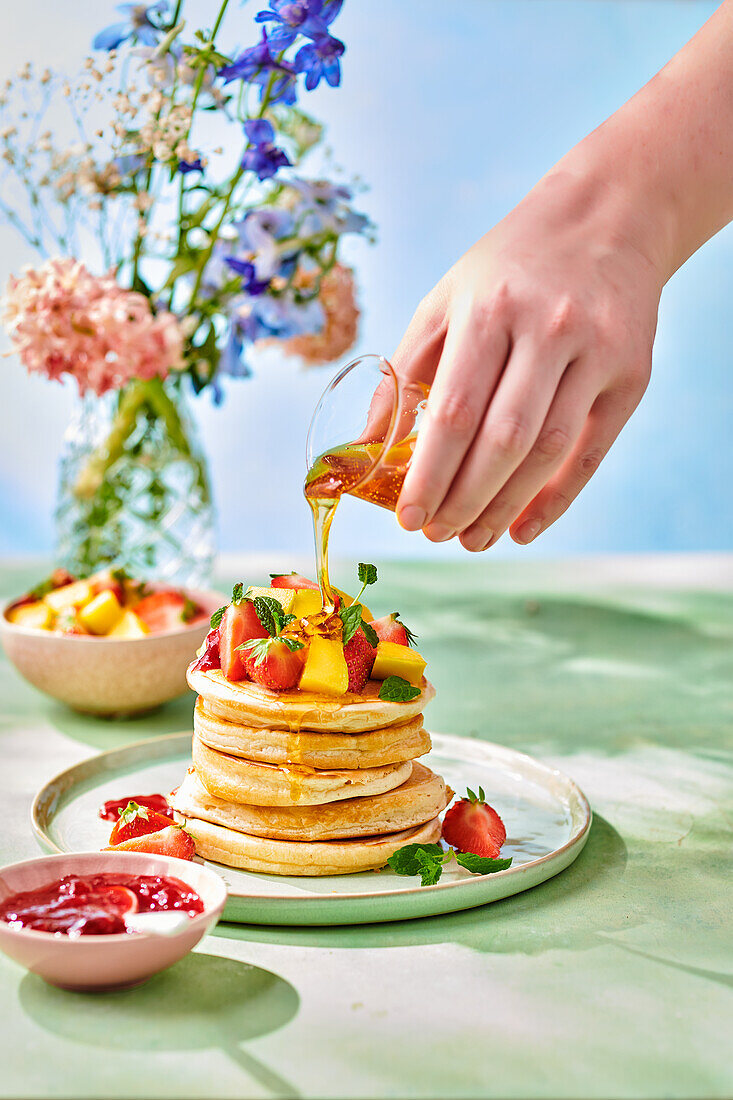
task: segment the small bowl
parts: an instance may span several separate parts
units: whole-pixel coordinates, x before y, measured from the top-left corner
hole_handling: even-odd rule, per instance
[[[58,634],[13,624],[6,617],[15,600],[4,606],[0,620],[0,634],[6,654],[21,675],[36,688],[78,711],[108,717],[121,717],[148,711],[186,692],[186,669],[208,632],[210,614],[228,600],[223,594],[211,591],[188,589],[187,594],[206,611],[206,618],[175,631],[152,633],[143,637],[127,639]]]
[[[204,902],[204,912],[190,919],[185,927],[170,936],[144,932],[72,937],[25,929],[14,929],[0,919],[0,950],[15,961],[53,985],[69,990],[86,991],[121,989],[137,985],[183,958],[218,922],[226,902],[227,888],[220,876],[200,863],[142,853],[87,852],[40,857],[8,865],[0,869],[0,902],[14,893],[36,889],[71,873],[87,875],[115,872],[136,875],[163,875],[177,878],[196,891]]]

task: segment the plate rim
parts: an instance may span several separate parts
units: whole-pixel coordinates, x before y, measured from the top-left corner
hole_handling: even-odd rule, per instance
[[[429,731],[431,738],[435,738],[450,748],[453,744],[484,747],[523,761],[563,782],[571,795],[576,799],[582,815],[580,825],[575,828],[565,843],[542,856],[517,866],[500,871],[427,886],[418,885],[389,890],[361,891],[325,894],[279,895],[234,891],[227,882],[228,898],[243,902],[261,901],[265,896],[269,905],[287,905],[318,902],[322,905],[371,899],[404,898],[416,894],[424,897],[470,885],[477,886],[489,880],[495,881],[535,870],[550,861],[557,861],[575,847],[584,845],[592,824],[593,814],[588,798],[575,780],[559,769],[525,752],[483,739]],[[71,776],[83,766],[149,746],[163,746],[168,742],[192,736],[192,731],[183,730],[150,738],[145,738],[94,754],[68,767],[46,781],[33,797],[30,810],[33,834],[42,847],[49,847],[54,851],[65,854],[66,850],[57,846],[38,820],[40,807],[48,800],[51,787],[61,787],[60,798],[72,788]],[[224,868],[249,874],[260,874],[239,868]],[[431,751],[441,751],[434,742]]]

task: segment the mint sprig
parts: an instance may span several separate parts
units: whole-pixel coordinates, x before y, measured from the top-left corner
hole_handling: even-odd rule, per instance
[[[417,697],[421,694],[421,689],[411,684],[404,678],[397,676],[389,676],[383,682],[379,694],[379,698],[384,701],[405,702],[413,699]]]
[[[411,844],[398,849],[388,860],[388,864],[395,873],[406,876],[420,876],[422,886],[435,885],[441,878],[443,866],[454,858],[459,865],[474,874],[490,874],[506,869],[512,864],[512,858],[494,859],[477,855],[473,853],[465,853],[449,848],[445,850],[437,843],[430,844]]]
[[[360,597],[366,587],[376,583],[378,575],[376,566],[372,564],[358,563],[358,578],[362,585],[362,589],[357,599]]]
[[[288,624],[294,620],[295,616],[285,613],[280,602],[273,597],[265,596],[256,596],[253,601],[255,611],[260,622],[267,631],[271,637],[277,637]]]

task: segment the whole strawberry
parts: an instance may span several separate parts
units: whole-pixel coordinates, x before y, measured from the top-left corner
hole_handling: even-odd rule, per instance
[[[370,676],[374,663],[376,652],[367,639],[362,629],[357,629],[350,641],[344,647],[344,657],[346,661],[349,676],[347,691],[354,693],[362,691]]]
[[[398,612],[394,612],[377,620],[372,621],[370,625],[376,633],[380,641],[389,642],[406,646],[412,645],[416,637],[401,620]]]
[[[448,844],[462,852],[473,853],[483,857],[497,858],[506,839],[506,829],[496,810],[486,803],[483,789],[479,787],[478,796],[468,788],[466,798],[461,799],[448,810],[444,819],[442,831],[443,838]]]
[[[252,681],[273,691],[283,691],[296,687],[302,674],[304,662],[303,647],[302,643],[276,636],[252,642],[244,649],[246,673]]]

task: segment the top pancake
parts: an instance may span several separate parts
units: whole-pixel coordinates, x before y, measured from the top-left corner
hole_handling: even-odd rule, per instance
[[[434,687],[423,677],[421,694],[405,703],[379,700],[380,681],[369,680],[361,693],[332,696],[297,691],[274,692],[249,681],[229,682],[219,670],[199,671],[189,667],[187,675],[189,686],[205,700],[207,710],[215,716],[243,725],[295,730],[303,729],[315,731],[355,733],[386,727],[403,722],[419,714],[436,693]]]

